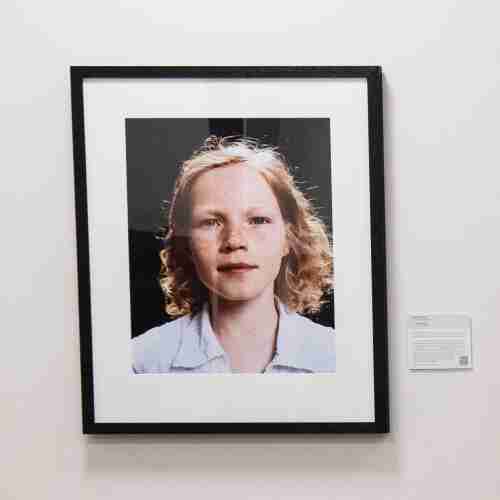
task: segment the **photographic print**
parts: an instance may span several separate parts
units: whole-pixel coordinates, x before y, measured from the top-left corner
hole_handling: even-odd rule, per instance
[[[332,244],[330,124],[328,119],[266,118],[262,119],[127,119],[126,124],[131,291],[132,336],[140,336],[133,343],[134,373],[309,373],[335,370],[333,319],[333,263]]]
[[[72,67],[72,83],[83,410],[84,433],[147,432],[388,432],[387,351],[381,71],[376,67],[252,68],[139,68]]]

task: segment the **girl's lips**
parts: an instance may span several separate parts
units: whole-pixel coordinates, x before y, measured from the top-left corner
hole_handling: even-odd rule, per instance
[[[223,265],[218,267],[219,272],[240,272],[249,271],[257,268],[259,266],[255,266],[246,264],[232,264],[228,265]]]

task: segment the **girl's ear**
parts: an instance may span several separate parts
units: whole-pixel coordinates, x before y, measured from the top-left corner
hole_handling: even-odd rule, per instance
[[[290,225],[288,224],[286,224],[285,229],[285,239],[282,253],[282,257],[288,256],[290,252],[289,237],[289,229]]]
[[[290,250],[289,245],[287,239],[284,244],[283,252],[282,253],[282,257],[285,257],[289,255]]]

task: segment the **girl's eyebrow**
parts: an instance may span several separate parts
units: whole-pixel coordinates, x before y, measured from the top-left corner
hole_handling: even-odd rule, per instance
[[[197,208],[193,209],[193,216],[204,216],[208,215],[223,216],[223,212],[217,209],[209,207],[200,207],[202,208]]]
[[[231,213],[234,211],[230,210],[225,211],[209,206],[204,206],[206,207],[201,206],[193,209],[193,215],[196,216],[210,215],[223,216],[227,213]],[[256,211],[263,210],[268,211],[272,211],[271,207],[263,205],[255,205],[246,208],[244,212],[247,214]]]
[[[273,209],[269,206],[265,205],[254,205],[256,206],[251,206],[247,208],[247,213],[252,211],[257,210],[271,211]]]

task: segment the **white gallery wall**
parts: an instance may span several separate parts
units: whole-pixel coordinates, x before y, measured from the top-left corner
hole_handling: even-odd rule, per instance
[[[1,38],[0,121],[1,320],[0,379],[0,500],[72,498],[76,500],[162,498],[394,499],[469,499],[492,500],[500,498],[500,163],[498,114],[500,110],[500,7],[493,1],[462,2],[447,0],[412,2],[380,1],[236,2],[68,1],[7,0],[0,5]],[[81,421],[75,224],[69,72],[69,65],[382,65],[384,88],[391,415],[392,433],[386,436],[334,435],[306,436],[82,436]],[[464,313],[472,316],[474,369],[454,372],[409,372],[406,359],[406,315],[431,312]]]

